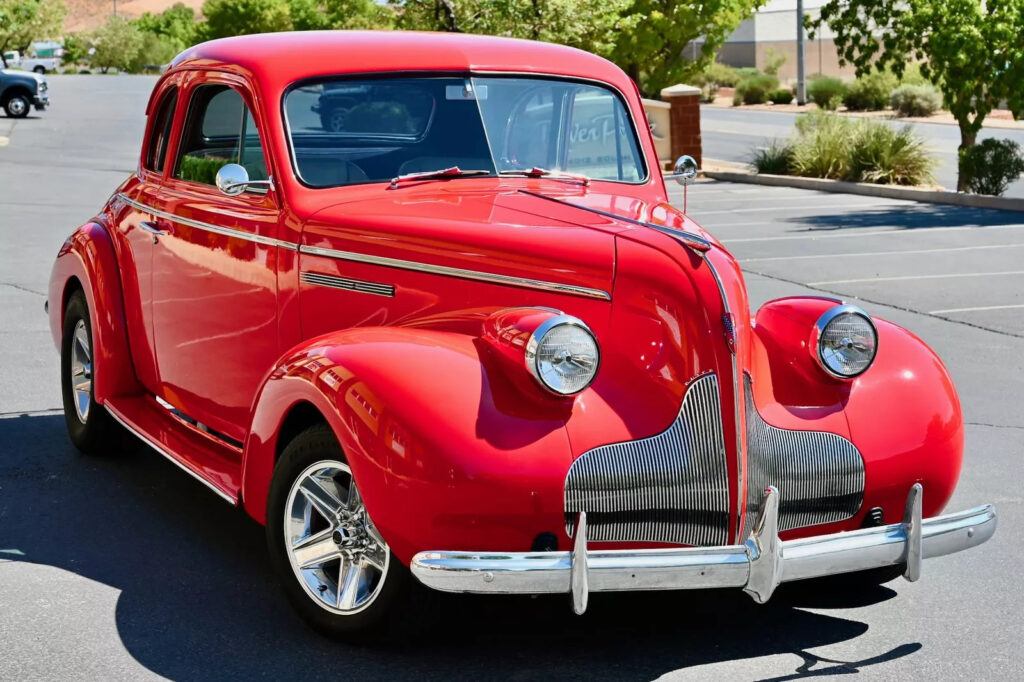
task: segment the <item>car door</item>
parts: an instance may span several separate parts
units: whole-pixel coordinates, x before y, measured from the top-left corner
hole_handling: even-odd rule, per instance
[[[162,234],[154,251],[152,283],[154,332],[160,385],[158,396],[189,418],[231,440],[242,441],[248,428],[250,407],[258,387],[278,356],[276,268],[279,248],[276,244],[280,215],[276,191],[266,187],[252,187],[236,196],[228,196],[215,187],[216,170],[229,162],[244,165],[254,181],[271,179],[259,126],[244,79],[226,74],[197,72],[182,95],[188,100],[174,164],[156,207],[162,216]]]
[[[139,181],[126,187],[116,210],[114,225],[121,265],[121,280],[132,360],[138,379],[148,390],[155,391],[158,386],[152,313],[152,266],[153,252],[160,229],[160,219],[151,210],[161,192],[166,169],[169,164],[170,145],[177,106],[179,89],[177,77],[171,77],[161,85],[155,96],[137,176]]]

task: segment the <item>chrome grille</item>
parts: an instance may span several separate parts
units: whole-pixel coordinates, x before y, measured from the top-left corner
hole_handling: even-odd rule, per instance
[[[578,457],[568,471],[565,486],[565,505],[567,530],[570,534],[578,512],[587,511],[588,539],[596,541],[641,541],[675,543],[698,546],[722,545],[727,542],[729,523],[729,488],[717,376],[710,374],[695,381],[687,390],[678,417],[665,432],[649,438],[597,447]]]
[[[763,490],[770,485],[775,486],[780,492],[779,529],[785,530],[845,520],[856,514],[862,504],[865,478],[863,458],[853,443],[840,435],[817,431],[787,430],[768,425],[758,413],[753,401],[750,377],[745,375],[748,481],[745,526],[741,537],[745,537],[760,511]]]
[[[391,285],[375,283],[312,272],[301,272],[301,279],[304,283],[388,297],[395,297],[395,287]]]

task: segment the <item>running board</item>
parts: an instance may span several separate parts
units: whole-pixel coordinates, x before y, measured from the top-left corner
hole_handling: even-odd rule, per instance
[[[112,398],[103,404],[114,419],[149,446],[233,505],[237,505],[241,486],[241,451],[231,445],[220,440],[215,436],[189,424],[158,403],[154,396],[145,395]]]

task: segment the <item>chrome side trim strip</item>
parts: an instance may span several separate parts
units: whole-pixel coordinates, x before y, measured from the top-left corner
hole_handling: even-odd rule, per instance
[[[310,255],[317,255],[347,261],[373,264],[381,266],[506,285],[611,301],[611,294],[602,290],[566,284],[430,264],[297,244],[293,242],[275,239],[181,217],[146,205],[129,198],[122,193],[118,193],[116,197],[138,210],[171,221],[199,229],[264,245],[277,247]]]
[[[305,245],[300,245],[299,253],[319,256],[346,261],[372,264],[380,266],[472,280],[574,295],[603,300],[611,300],[611,295],[606,291],[572,285],[499,274],[383,257]]]
[[[230,228],[215,225],[179,216],[165,211],[159,210],[129,198],[121,192],[116,196],[127,204],[140,211],[174,222],[210,232],[268,246],[274,246],[294,251],[298,251],[298,244]]]
[[[395,297],[395,287],[392,285],[376,283],[307,271],[303,271],[300,275],[301,281],[308,284],[387,297]]]
[[[233,505],[237,505],[237,498],[230,495],[219,488],[196,472],[191,469],[157,443],[128,423],[116,410],[108,404],[104,406],[112,417],[127,430],[179,468],[207,487],[223,499]]]

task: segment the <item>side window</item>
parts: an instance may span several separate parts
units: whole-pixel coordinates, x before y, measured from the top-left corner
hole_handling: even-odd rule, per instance
[[[639,172],[642,165],[638,151],[621,103],[612,93],[595,88],[580,88],[575,94],[570,118],[568,152],[566,170],[583,173],[593,178],[634,182],[640,180]]]
[[[269,176],[258,131],[252,116],[239,92],[226,85],[202,85],[193,92],[183,132],[175,178],[214,186],[217,171],[225,164],[238,163],[246,168],[251,180],[266,180]],[[246,191],[258,193],[266,192],[265,188],[256,187]]]
[[[165,163],[170,135],[177,99],[177,87],[172,87],[164,95],[157,109],[149,143],[145,163],[145,168],[159,173],[163,171]]]

